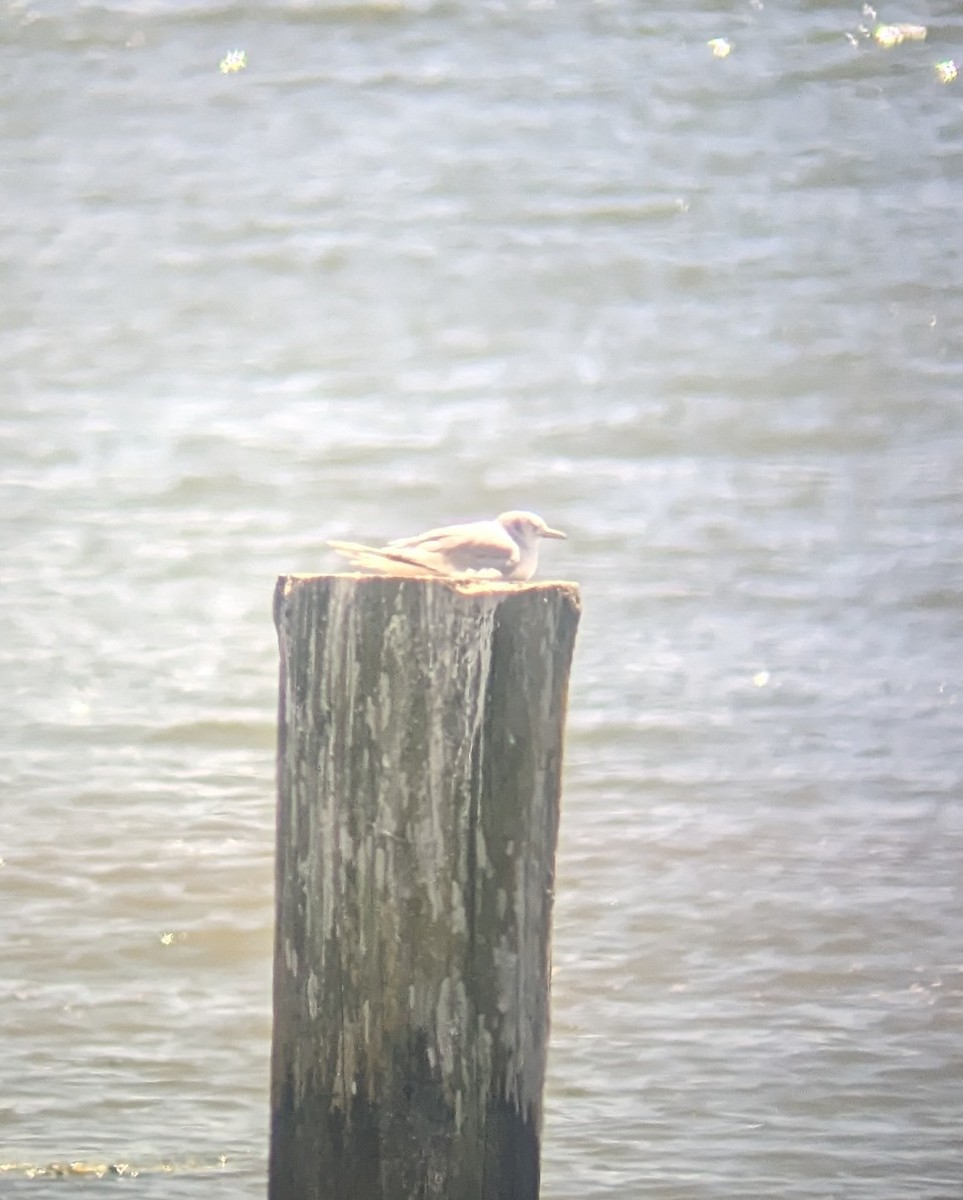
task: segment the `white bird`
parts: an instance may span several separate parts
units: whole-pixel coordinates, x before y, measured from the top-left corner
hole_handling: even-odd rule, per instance
[[[537,567],[539,538],[565,539],[567,534],[551,528],[536,514],[524,511],[508,511],[495,519],[437,528],[413,537],[396,539],[379,548],[349,542],[331,541],[326,544],[348,559],[352,566],[372,573],[411,576],[427,574],[448,577],[474,577],[524,582],[532,577]]]

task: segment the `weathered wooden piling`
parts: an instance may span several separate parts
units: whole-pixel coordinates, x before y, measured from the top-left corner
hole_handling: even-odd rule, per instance
[[[534,1200],[538,1196],[542,1097],[549,1023],[550,934],[566,694],[580,607],[574,584],[460,584],[441,580],[346,576],[280,577],[274,599],[281,665],[278,747],[277,878],[269,1200]]]

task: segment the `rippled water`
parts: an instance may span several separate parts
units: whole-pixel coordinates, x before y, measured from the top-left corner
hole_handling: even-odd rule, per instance
[[[963,59],[963,21],[954,4],[923,0],[881,18],[926,23],[928,40],[882,49],[859,6],[833,3],[637,6],[623,0],[571,3],[5,3],[1,65],[0,354],[0,805],[0,1195],[62,1194],[52,1163],[120,1164],[144,1197],[262,1197],[267,1147],[276,652],[269,608],[276,573],[332,569],[326,537],[377,538],[524,505],[571,534],[543,552],[543,575],[579,579],[585,607],[573,678],[556,912],[554,1024],[543,1155],[545,1197],[955,1199],[963,1187],[963,928],[960,662],[963,658],[963,295],[961,291],[962,81],[941,84],[935,63]],[[245,50],[245,70],[217,70],[229,49]]]

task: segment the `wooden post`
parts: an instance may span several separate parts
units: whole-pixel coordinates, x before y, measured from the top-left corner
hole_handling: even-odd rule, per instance
[[[269,1200],[537,1200],[539,1184],[542,1097],[549,1024],[550,940],[564,717],[580,600],[575,584],[514,585],[341,575],[279,578],[274,604],[280,647],[276,921]]]

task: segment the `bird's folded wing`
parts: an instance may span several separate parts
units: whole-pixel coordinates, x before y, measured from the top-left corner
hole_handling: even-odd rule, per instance
[[[330,541],[326,543],[333,549],[347,558],[351,565],[361,570],[379,574],[402,576],[433,575],[448,574],[428,564],[387,549],[379,549],[349,542]]]
[[[432,530],[412,538],[398,539],[389,543],[385,551],[392,553],[409,553],[411,557],[431,565],[441,573],[469,573],[493,576],[507,573],[520,559],[520,548],[500,524],[494,521],[472,523]]]

